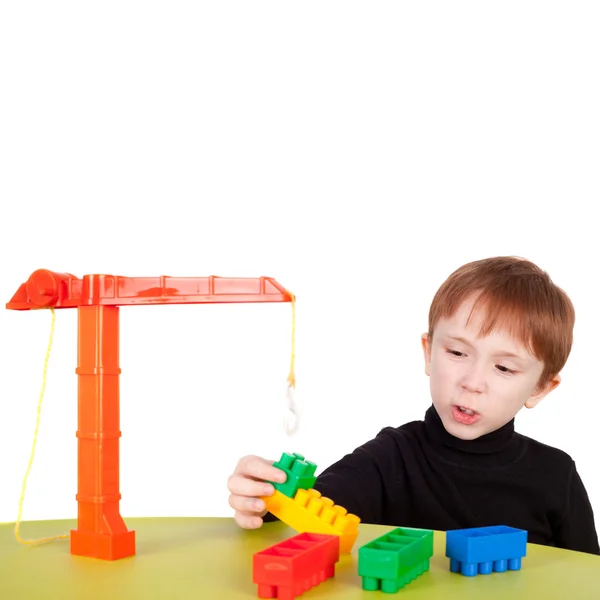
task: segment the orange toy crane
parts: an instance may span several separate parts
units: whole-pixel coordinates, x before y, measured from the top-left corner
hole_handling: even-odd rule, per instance
[[[109,560],[135,555],[135,531],[127,529],[119,511],[119,439],[121,435],[119,407],[119,305],[138,305],[216,303],[291,302],[294,297],[272,278],[171,277],[135,278],[110,275],[86,275],[81,279],[69,274],[40,269],[32,273],[27,281],[21,285],[5,308],[16,310],[27,310],[45,308],[78,308],[78,361],[76,372],[78,379],[78,492],[76,498],[78,505],[77,529],[70,531],[70,549],[72,554]]]

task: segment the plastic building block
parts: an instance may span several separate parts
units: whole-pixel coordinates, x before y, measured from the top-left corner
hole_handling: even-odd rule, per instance
[[[258,598],[277,598],[281,600],[292,600],[297,596],[335,575],[335,566],[340,557],[339,544],[340,536],[309,533],[301,533],[253,555],[253,582],[258,584]]]
[[[334,504],[332,500],[323,496],[316,490],[312,488],[308,490],[299,489],[293,499],[276,490],[273,495],[263,497],[268,511],[292,528],[301,533],[305,532],[336,535],[340,537],[340,554],[350,553],[358,535],[359,517],[348,512],[345,508]]]
[[[446,555],[450,560],[450,571],[456,573],[460,572],[465,576],[474,576],[478,574],[488,574],[492,572],[503,572],[507,570],[521,570],[521,559],[526,556],[527,544],[527,531],[507,526],[494,526],[447,531],[446,536]]]
[[[380,590],[387,593],[395,593],[421,575],[430,569],[430,559],[433,555],[433,531],[399,527],[362,546],[359,551],[358,575],[362,577],[362,590],[373,591]]]
[[[120,305],[192,304],[205,303],[292,302],[292,295],[273,279],[267,277],[238,279],[214,277],[196,278],[152,277],[136,278],[107,275],[85,275],[81,280],[72,275],[42,269],[34,272],[18,289],[6,308],[20,311],[44,308],[78,308],[78,361],[76,372],[78,379],[78,488],[77,492],[78,514],[77,529],[70,532],[70,546],[72,554],[109,560],[135,555],[135,532],[128,530],[120,514],[119,465],[120,416],[119,315]]]
[[[299,489],[311,489],[316,482],[316,478],[315,474],[317,466],[316,464],[306,460],[303,455],[296,453],[283,453],[279,461],[276,462],[272,465],[286,472],[287,478],[284,483],[272,482],[275,488],[288,497],[293,498]]]

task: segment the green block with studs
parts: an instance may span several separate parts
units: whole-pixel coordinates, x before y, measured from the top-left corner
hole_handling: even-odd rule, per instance
[[[279,460],[274,463],[274,466],[282,470],[286,473],[287,477],[285,483],[271,482],[279,492],[293,499],[299,489],[311,489],[314,485],[316,478],[315,474],[317,466],[316,464],[305,459],[303,455],[296,453],[290,453],[284,452]]]
[[[358,574],[362,579],[362,589],[368,591],[375,591],[380,590],[386,593],[395,593],[430,569],[430,559],[433,555],[433,530],[425,530],[399,527],[381,536],[362,546],[359,550]]]

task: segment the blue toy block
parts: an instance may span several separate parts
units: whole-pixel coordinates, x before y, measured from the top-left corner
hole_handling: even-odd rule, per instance
[[[521,570],[521,559],[526,556],[527,540],[528,532],[508,526],[494,526],[446,531],[446,555],[450,560],[450,571],[456,573],[460,572],[464,576],[474,576],[478,574],[488,574],[492,572],[503,572],[507,570]]]

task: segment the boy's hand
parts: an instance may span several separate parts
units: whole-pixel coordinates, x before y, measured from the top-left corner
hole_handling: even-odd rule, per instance
[[[233,474],[228,478],[229,504],[235,510],[234,519],[239,526],[245,529],[256,529],[262,526],[264,516],[267,512],[264,501],[259,498],[265,496],[271,496],[274,492],[274,486],[269,481],[285,483],[287,476],[284,471],[273,466],[274,462],[257,456],[249,455],[240,459]]]

